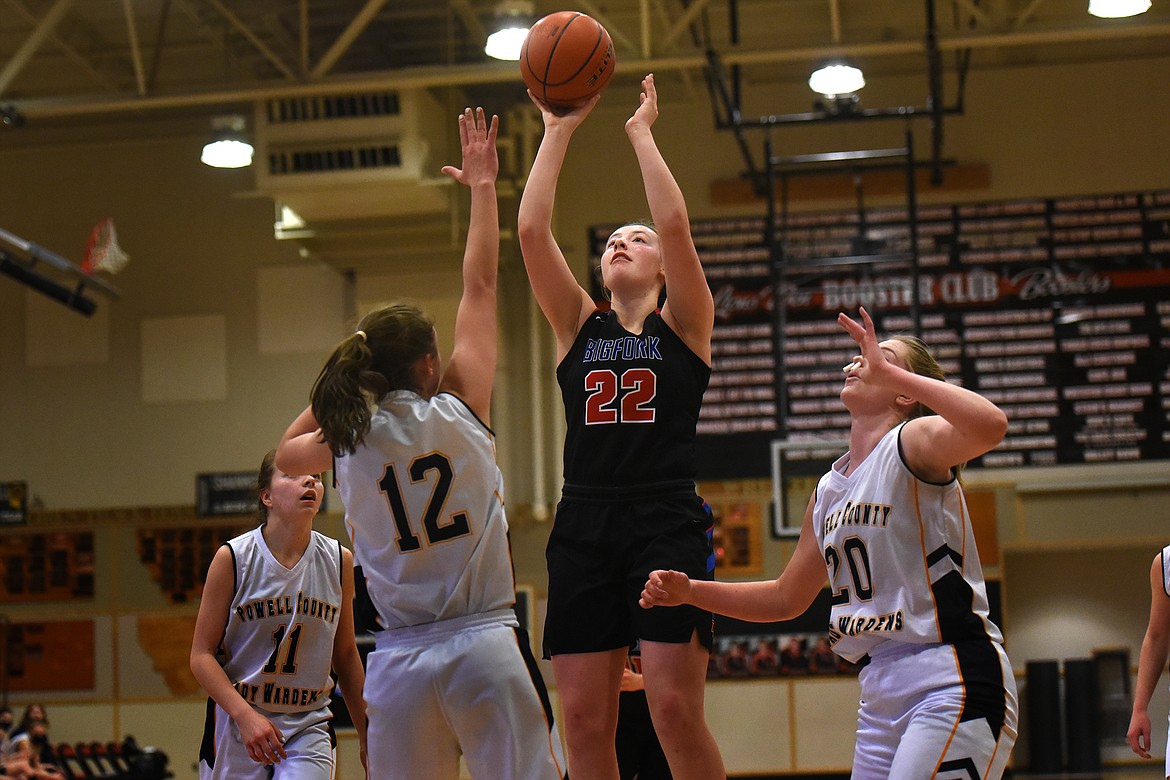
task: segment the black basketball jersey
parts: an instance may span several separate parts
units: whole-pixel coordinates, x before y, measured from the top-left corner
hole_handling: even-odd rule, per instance
[[[604,488],[639,486],[694,478],[694,441],[702,399],[712,371],[667,325],[656,310],[647,317],[639,336],[624,329],[613,312],[596,311],[585,321],[573,345],[556,370],[567,421],[563,478],[568,485]]]

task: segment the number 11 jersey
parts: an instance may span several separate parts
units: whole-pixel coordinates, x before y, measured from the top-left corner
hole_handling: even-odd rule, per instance
[[[222,645],[224,672],[246,701],[264,711],[276,713],[308,712],[327,708],[332,690],[330,673],[334,642],[342,603],[341,566],[342,557],[339,542],[314,531],[300,560],[290,569],[278,562],[263,539],[262,526],[228,541],[235,569],[235,591]]]

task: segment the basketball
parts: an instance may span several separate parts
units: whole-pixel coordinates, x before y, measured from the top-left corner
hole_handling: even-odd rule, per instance
[[[521,50],[520,65],[522,78],[534,96],[554,109],[571,109],[599,93],[607,86],[615,70],[616,60],[612,40],[605,28],[590,16],[576,11],[560,11],[541,18],[529,31]]]

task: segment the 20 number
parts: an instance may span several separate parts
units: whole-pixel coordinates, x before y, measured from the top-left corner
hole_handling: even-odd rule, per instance
[[[849,537],[842,543],[840,552],[834,545],[826,545],[824,552],[826,563],[832,570],[831,583],[833,587],[831,595],[831,605],[847,604],[851,599],[849,586],[838,584],[838,575],[843,563],[847,566],[854,591],[859,601],[867,601],[873,598],[873,589],[868,554],[864,542],[858,537]]]

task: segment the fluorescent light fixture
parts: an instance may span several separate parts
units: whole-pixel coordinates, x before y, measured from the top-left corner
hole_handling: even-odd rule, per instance
[[[1146,12],[1151,6],[1151,0],[1089,0],[1088,10],[1091,15],[1103,18],[1118,18],[1134,16]]]
[[[534,6],[530,0],[504,0],[495,8],[496,20],[495,31],[488,36],[484,49],[485,53],[492,58],[503,60],[518,61],[524,41],[533,22]]]
[[[849,65],[838,63],[834,63],[825,66],[813,72],[809,79],[809,86],[817,93],[828,96],[853,94],[866,85],[861,69]]]
[[[485,53],[492,58],[502,60],[519,61],[524,41],[529,31],[528,27],[517,24],[505,27],[489,35],[484,48]]]
[[[212,119],[212,127],[216,132],[214,139],[203,147],[201,161],[206,165],[219,168],[239,168],[251,165],[253,156],[253,147],[244,134],[245,126],[245,119],[237,114],[228,116],[217,116]]]

